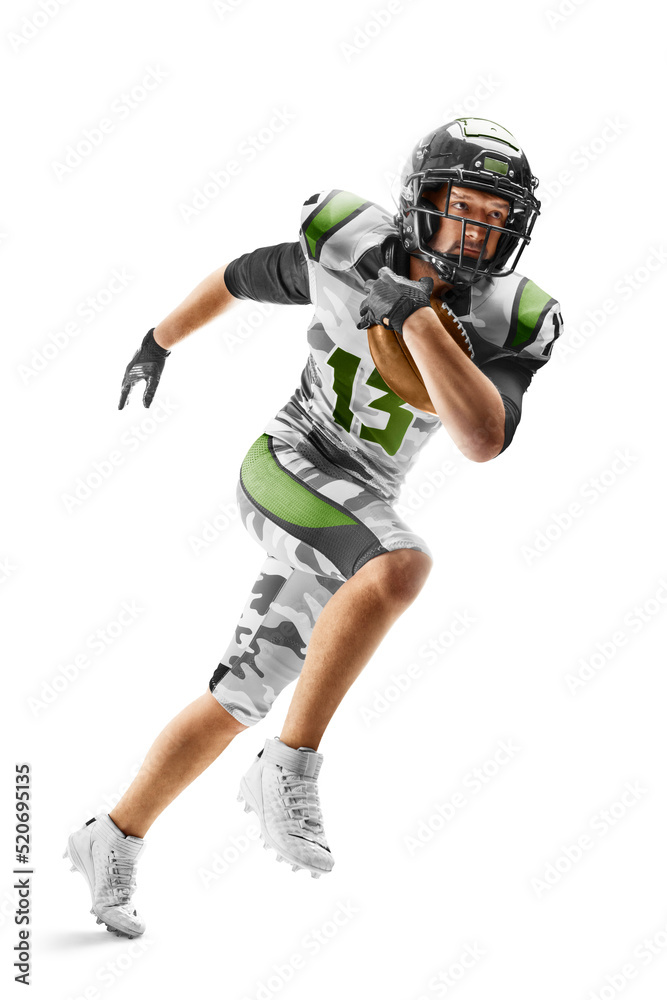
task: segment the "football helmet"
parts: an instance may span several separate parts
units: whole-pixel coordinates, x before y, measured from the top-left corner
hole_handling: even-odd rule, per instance
[[[513,272],[524,248],[530,241],[530,235],[540,211],[540,203],[533,193],[540,182],[532,173],[527,159],[514,136],[498,123],[478,118],[459,118],[440,127],[423,137],[414,148],[402,173],[396,221],[402,245],[409,253],[430,263],[441,277],[455,288],[464,288],[486,276],[502,277]],[[475,227],[486,229],[483,246],[477,257],[464,255],[466,227],[471,221],[449,212],[452,185],[488,192],[509,201],[509,213],[504,226],[475,222]],[[429,242],[440,227],[439,216],[462,222],[459,252],[443,253],[432,248]],[[424,193],[440,189],[447,184],[447,199],[444,211],[439,211]],[[495,252],[489,259],[483,256],[492,231],[501,232]]]

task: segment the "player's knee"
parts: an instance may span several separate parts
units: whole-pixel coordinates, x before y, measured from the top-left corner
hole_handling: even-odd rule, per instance
[[[208,687],[206,693],[208,695],[207,699],[215,724],[233,738],[233,737],[246,730],[248,726],[238,721],[221,703]]]
[[[379,565],[380,559],[384,560],[381,567],[382,584],[388,596],[403,605],[411,604],[421,590],[428,576],[433,565],[433,559],[426,553],[415,549],[401,548],[384,554],[377,560]]]

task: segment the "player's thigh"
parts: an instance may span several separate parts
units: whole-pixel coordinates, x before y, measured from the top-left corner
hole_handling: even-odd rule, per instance
[[[276,438],[262,433],[250,448],[243,462],[237,489],[237,499],[243,523],[251,535],[270,555],[301,570],[345,582],[376,557],[405,550],[423,554],[421,559],[403,553],[390,561],[396,567],[397,581],[414,577],[417,563],[424,567],[432,562],[432,553],[427,543],[402,520],[390,504],[361,484],[352,479],[309,445],[303,452]]]

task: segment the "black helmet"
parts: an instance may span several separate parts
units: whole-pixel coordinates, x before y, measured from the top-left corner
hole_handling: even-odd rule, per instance
[[[413,255],[431,263],[441,277],[456,288],[466,287],[485,276],[504,276],[512,273],[525,246],[530,240],[530,234],[540,211],[540,203],[533,193],[539,182],[532,173],[526,157],[513,136],[499,124],[479,118],[459,118],[440,127],[420,140],[402,173],[398,212],[396,219],[403,248]],[[486,223],[475,223],[475,227],[483,227],[487,231],[479,257],[464,257],[465,219],[458,253],[446,254],[431,248],[429,242],[438,229],[438,216],[461,221],[461,217],[449,213],[449,203],[453,184],[495,194],[509,202],[509,213],[503,228]],[[440,211],[423,194],[427,191],[440,189],[444,184],[448,185],[445,211]],[[484,260],[483,255],[491,231],[501,231],[494,257]]]

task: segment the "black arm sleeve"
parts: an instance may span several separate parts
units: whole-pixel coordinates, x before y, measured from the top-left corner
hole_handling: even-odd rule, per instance
[[[310,297],[307,266],[300,243],[298,241],[291,243],[284,243],[273,246],[259,248],[235,259],[228,264],[224,276],[225,284],[232,295],[240,299],[249,298],[257,301],[281,304],[306,304],[310,302]]]
[[[501,396],[505,409],[505,440],[499,455],[508,447],[512,440],[521,417],[523,396],[533,378],[534,371],[519,362],[509,358],[492,360],[479,369],[493,382]]]

